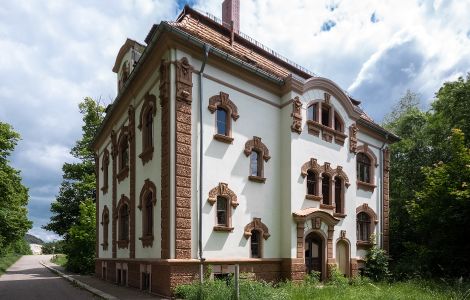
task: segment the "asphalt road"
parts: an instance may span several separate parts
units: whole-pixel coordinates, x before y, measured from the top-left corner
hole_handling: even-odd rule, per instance
[[[21,258],[6,271],[0,278],[0,299],[12,300],[35,299],[57,299],[76,300],[96,299],[91,293],[74,286],[70,283],[62,278],[54,274],[40,264],[40,261],[49,261],[52,255],[29,255]]]

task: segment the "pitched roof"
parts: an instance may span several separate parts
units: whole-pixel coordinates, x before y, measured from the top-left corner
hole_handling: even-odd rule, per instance
[[[312,78],[314,74],[301,66],[296,64],[272,50],[240,32],[239,33],[233,32],[234,38],[232,42],[230,29],[223,26],[221,21],[214,17],[209,15],[205,15],[187,6],[186,6],[175,22],[167,22],[170,26],[175,27],[186,32],[199,39],[236,57],[281,79],[285,78],[290,74],[294,74],[304,79]]]

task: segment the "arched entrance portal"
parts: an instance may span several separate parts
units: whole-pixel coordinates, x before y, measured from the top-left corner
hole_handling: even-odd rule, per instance
[[[308,234],[305,240],[305,262],[307,273],[311,273],[313,271],[320,273],[320,278],[323,278],[323,263],[324,249],[323,238],[318,234],[314,232]]]

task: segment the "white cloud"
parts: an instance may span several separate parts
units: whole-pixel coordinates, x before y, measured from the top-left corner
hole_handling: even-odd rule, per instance
[[[56,191],[53,187],[60,183],[62,162],[71,160],[69,150],[81,134],[81,117],[76,106],[85,96],[100,97],[107,103],[114,99],[116,92],[115,74],[111,71],[117,51],[128,36],[142,42],[154,22],[174,19],[183,1],[159,0],[73,1],[5,0],[0,7],[0,119],[13,125],[23,136],[13,157],[13,164],[22,170],[24,181],[31,189],[32,198],[30,206],[46,218],[47,197],[54,198]],[[379,121],[393,103],[408,89],[422,94],[428,102],[445,80],[452,80],[470,71],[470,1],[387,0],[383,1],[369,0],[299,0],[287,2],[280,0],[241,0],[241,31],[321,76],[329,77],[354,96],[361,98],[366,111]],[[195,7],[221,17],[221,0],[196,1]],[[321,31],[322,24],[328,21],[336,23],[329,31]],[[373,13],[376,22],[371,21]]]

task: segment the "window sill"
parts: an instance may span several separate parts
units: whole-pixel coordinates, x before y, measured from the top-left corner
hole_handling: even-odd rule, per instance
[[[360,189],[367,191],[373,192],[376,187],[376,185],[370,183],[359,181],[357,181],[357,188]]]
[[[129,240],[118,240],[117,243],[118,248],[121,249],[127,249],[129,244]]]
[[[215,225],[213,229],[214,231],[225,232],[232,232],[234,228],[233,227],[223,226],[217,225],[216,226]]]
[[[116,177],[118,181],[119,182],[120,182],[126,178],[128,177],[129,173],[129,167],[127,166],[123,168],[122,168],[116,176]]]
[[[260,183],[265,183],[266,179],[266,178],[258,176],[251,176],[251,175],[247,178],[251,181],[257,182]]]
[[[367,241],[362,241],[358,240],[356,244],[357,247],[362,248],[370,248],[374,245],[371,242]]]
[[[229,144],[233,144],[232,143],[234,139],[233,137],[228,136],[220,134],[214,134],[213,138],[218,141]]]
[[[144,166],[148,161],[152,160],[153,156],[154,148],[152,145],[151,147],[149,147],[144,150],[143,150],[141,154],[139,154],[139,159],[140,157]]]
[[[139,238],[139,240],[141,240],[143,248],[144,247],[151,247],[153,246],[154,236],[152,235],[146,235]]]
[[[347,135],[340,131],[338,131],[334,129],[324,125],[316,121],[311,120],[307,120],[308,130],[309,134],[313,135],[318,136],[322,133],[322,139],[326,141],[331,143],[334,140],[336,144],[343,146]]]
[[[348,215],[341,213],[336,213],[336,212],[332,215],[335,217],[342,218],[344,218]]]
[[[320,201],[322,200],[322,196],[314,195],[310,194],[306,194],[305,197],[305,199],[316,201]]]
[[[320,206],[321,209],[334,210],[335,208],[335,206],[321,203]]]

